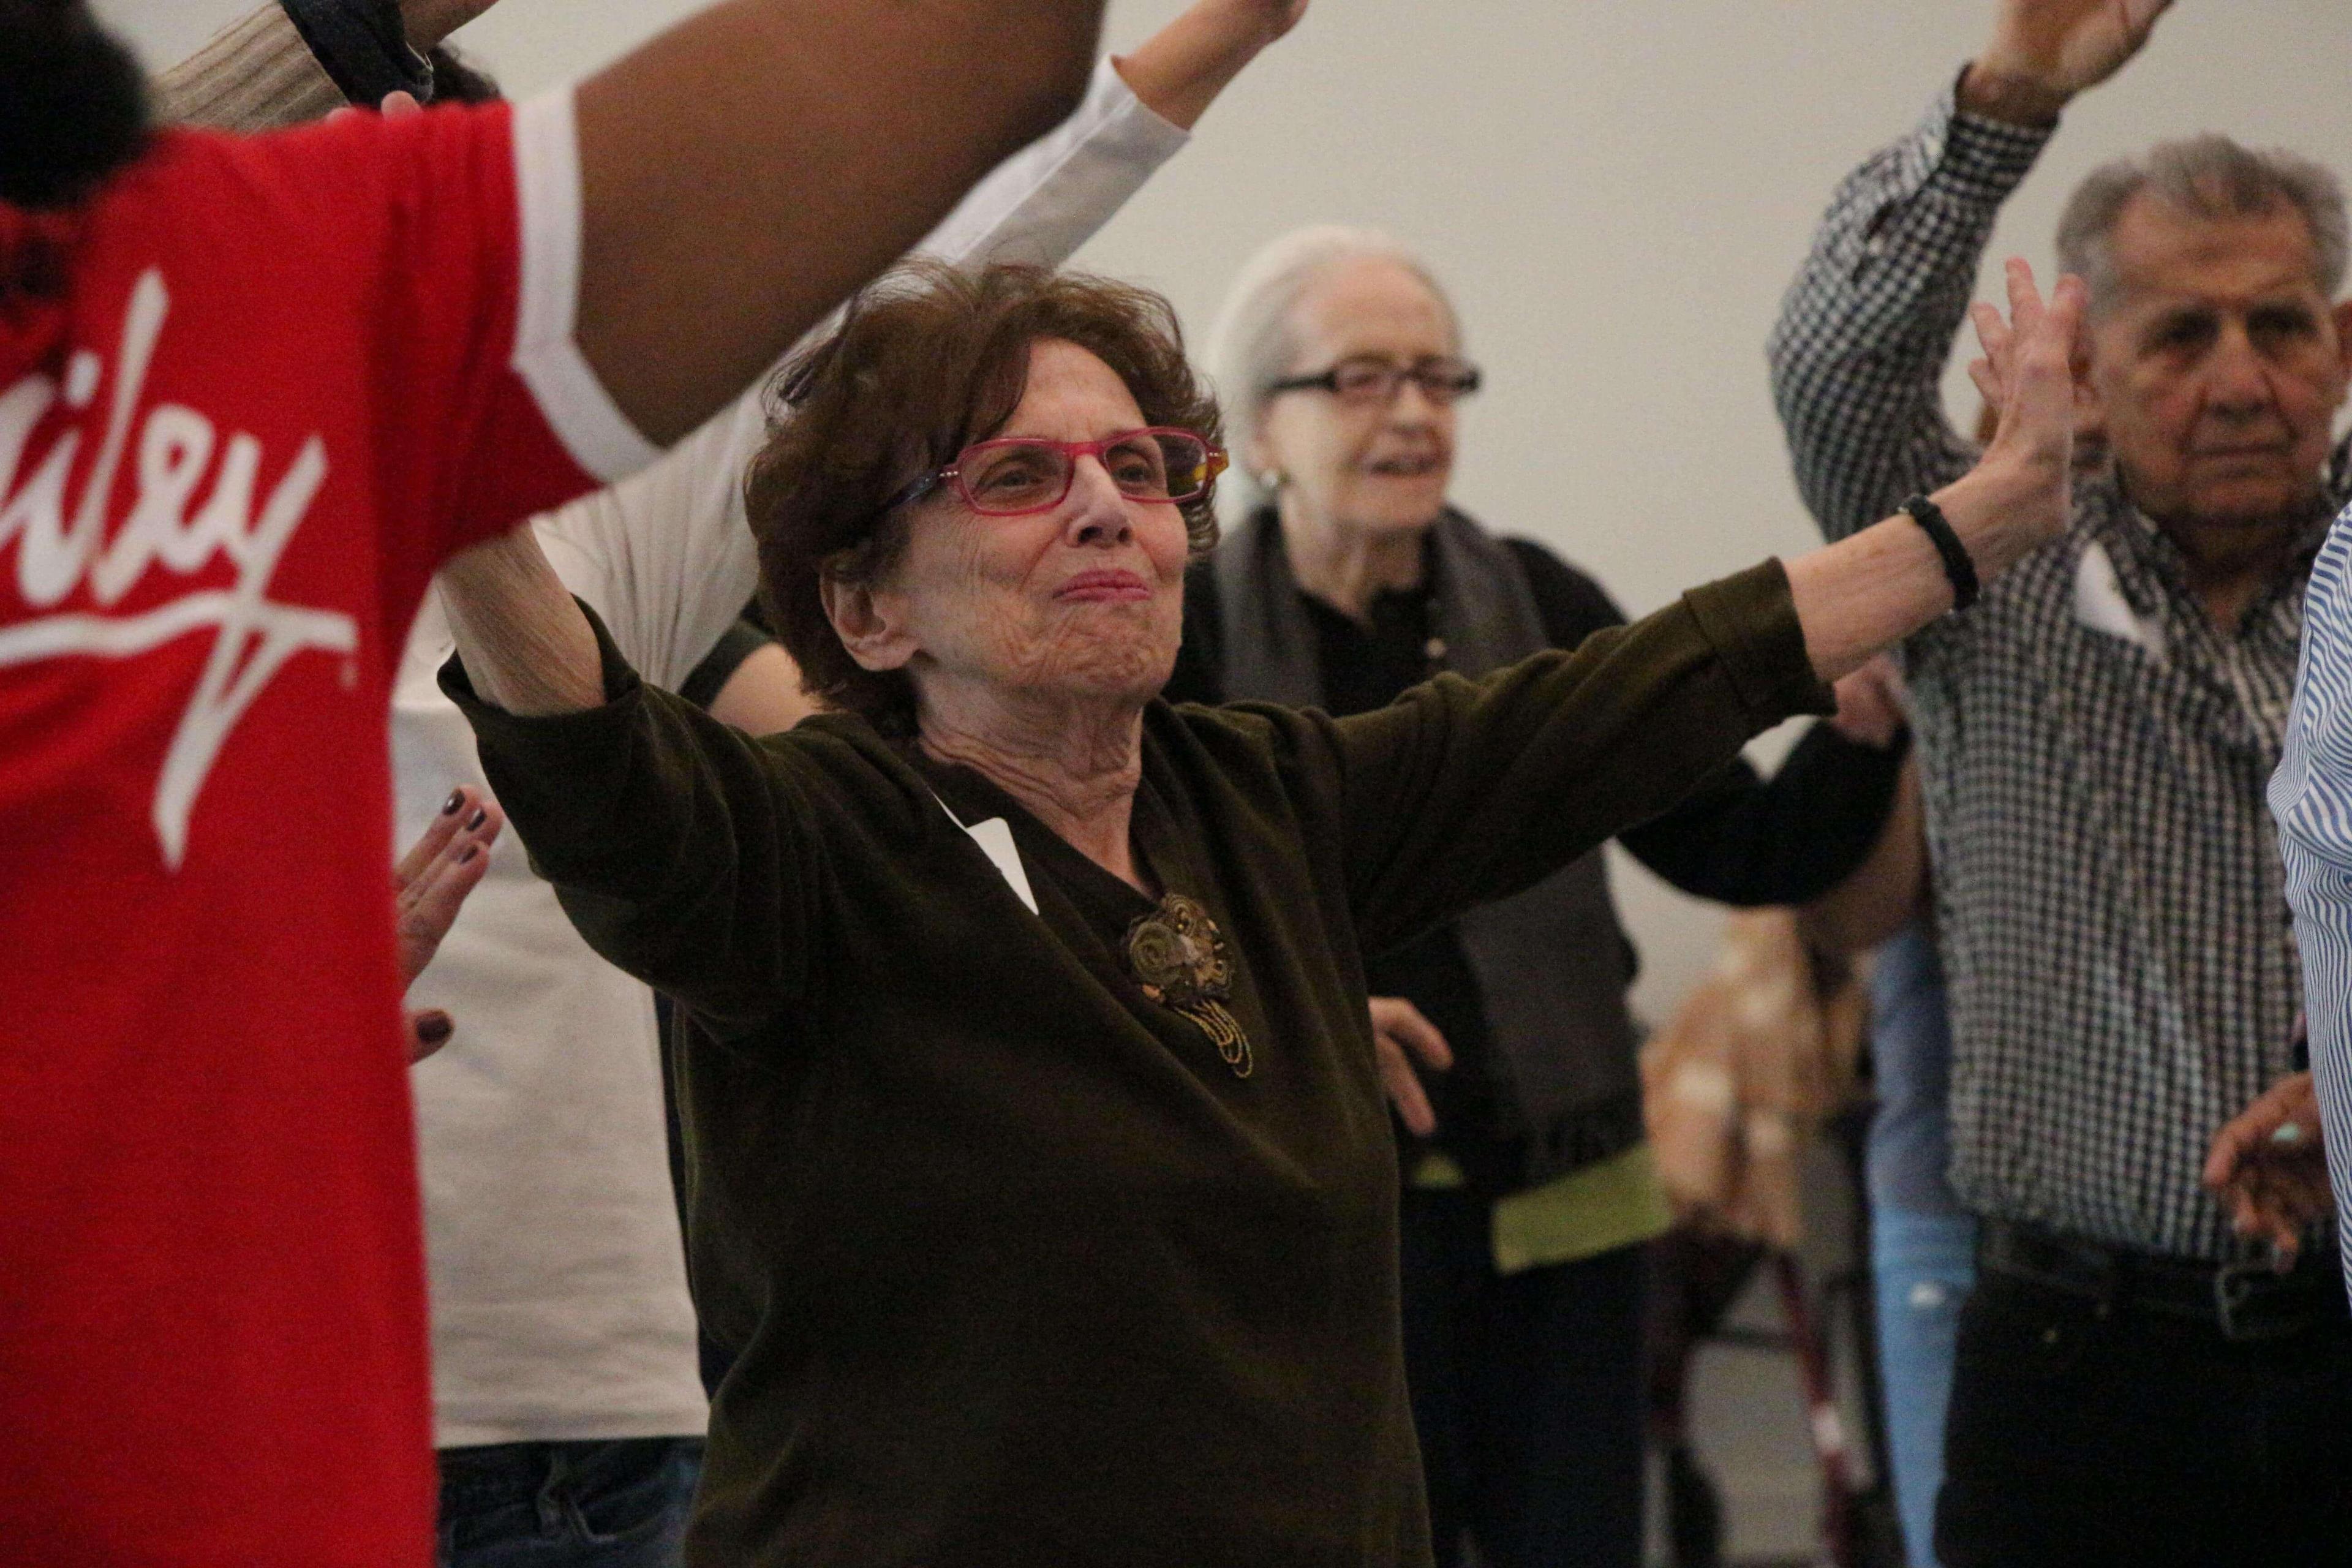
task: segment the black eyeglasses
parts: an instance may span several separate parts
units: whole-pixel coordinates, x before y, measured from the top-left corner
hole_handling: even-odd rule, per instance
[[[1383,405],[1394,399],[1404,383],[1410,379],[1431,403],[1444,407],[1478,391],[1483,378],[1478,367],[1457,358],[1432,357],[1403,365],[1372,355],[1346,358],[1321,374],[1286,378],[1266,387],[1268,395],[1294,391],[1317,390],[1329,392],[1345,404],[1360,406]]]

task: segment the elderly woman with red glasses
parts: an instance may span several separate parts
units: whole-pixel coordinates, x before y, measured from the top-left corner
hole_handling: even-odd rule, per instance
[[[793,406],[747,486],[771,613],[812,689],[838,710],[753,740],[639,682],[522,536],[444,573],[462,658],[445,669],[509,817],[593,944],[682,1003],[693,1279],[708,1327],[740,1353],[718,1394],[688,1559],[705,1564],[1427,1564],[1430,1547],[1399,1340],[1396,1158],[1373,1052],[1362,956],[1522,888],[1667,805],[1762,727],[1828,702],[1824,683],[1943,611],[2063,522],[2075,284],[2047,311],[2021,279],[2016,332],[1988,327],[2011,391],[2001,436],[1927,524],[1901,516],[1843,543],[1697,589],[1648,620],[1473,681],[1447,676],[1347,721],[1281,707],[1173,707],[1159,699],[1178,652],[1186,565],[1211,544],[1218,422],[1156,297],[1104,281],[999,267],[975,276],[919,269],[879,285],[784,380]]]

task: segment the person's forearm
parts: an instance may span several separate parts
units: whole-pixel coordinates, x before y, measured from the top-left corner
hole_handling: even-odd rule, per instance
[[[487,701],[518,716],[534,717],[583,710],[604,703],[599,653],[593,632],[544,555],[532,531],[525,527],[455,556],[436,578],[458,650],[475,691]]]
[[[1096,49],[1102,0],[1032,0],[1013,12],[990,0],[730,0],[691,18],[580,86],[575,98],[583,219],[576,343],[619,410],[649,439],[664,444],[686,434],[749,384],[827,310],[911,246],[990,167],[1066,117],[1081,99]]]
[[[1927,859],[1916,761],[1906,759],[1890,812],[1874,846],[1860,864],[1832,889],[1799,910],[1800,931],[1811,946],[1831,952],[1853,953],[1867,951],[1892,938],[1918,916],[1924,907],[1927,886]]]
[[[969,269],[1004,261],[1055,268],[1067,262],[1188,140],[1187,133],[1141,99],[1108,61],[1095,72],[1086,101],[1071,117],[992,171],[915,249]]]
[[[1133,52],[1114,62],[1140,101],[1174,125],[1190,130],[1214,100],[1261,50],[1281,35],[1265,5],[1257,0],[1199,0]]]
[[[1907,515],[1896,515],[1786,563],[1791,594],[1814,668],[1824,681],[1834,681],[1953,608],[1953,592],[1941,560],[1926,529]],[[2033,492],[2048,481],[1985,464],[1934,494],[1971,559],[1980,581],[1989,581],[2047,539],[2032,520],[2047,502]]]

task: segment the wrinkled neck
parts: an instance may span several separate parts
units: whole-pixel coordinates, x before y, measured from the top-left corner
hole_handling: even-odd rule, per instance
[[[1140,891],[1148,891],[1130,843],[1131,805],[1141,774],[1141,706],[1127,700],[1047,697],[986,691],[924,691],[918,717],[919,741],[926,754],[939,762],[971,767],[1002,789],[1071,847]]]

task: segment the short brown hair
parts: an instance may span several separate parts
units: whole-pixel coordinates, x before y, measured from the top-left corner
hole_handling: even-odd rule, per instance
[[[812,695],[898,731],[911,728],[915,694],[904,671],[867,671],[844,648],[823,606],[820,585],[827,578],[870,584],[893,566],[907,541],[904,512],[885,515],[887,502],[920,475],[949,464],[965,447],[995,435],[1024,395],[1031,346],[1042,339],[1066,340],[1097,355],[1121,378],[1149,425],[1186,429],[1216,446],[1222,426],[1214,401],[1187,363],[1173,307],[1154,292],[1104,279],[1006,263],[964,272],[937,262],[908,262],[855,298],[836,331],[785,364],[774,386],[782,414],[745,478],[747,509],[759,550],[761,597],[769,619]],[[1217,541],[1213,494],[1181,505],[1195,555],[1204,554]]]

